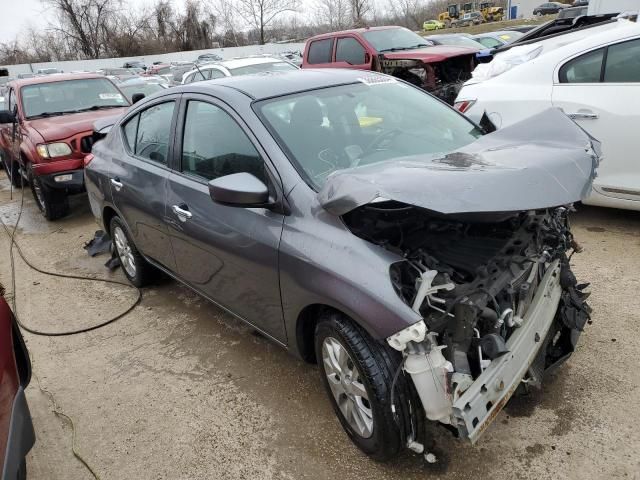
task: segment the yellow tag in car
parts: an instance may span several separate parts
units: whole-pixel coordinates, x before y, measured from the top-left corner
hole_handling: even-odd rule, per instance
[[[366,128],[374,126],[383,122],[383,118],[379,117],[359,117],[359,123],[362,128]]]

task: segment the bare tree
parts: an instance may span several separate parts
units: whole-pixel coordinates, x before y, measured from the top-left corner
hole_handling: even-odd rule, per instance
[[[389,0],[389,8],[394,17],[404,26],[413,30],[421,28],[424,21],[425,9],[425,5],[423,0]]]
[[[259,31],[259,44],[265,44],[265,30],[274,20],[277,16],[287,12],[293,12],[297,10],[299,6],[299,0],[236,0],[236,7],[237,11],[251,27]]]
[[[231,0],[217,0],[211,7],[217,18],[218,24],[221,28],[223,32],[221,40],[222,40],[221,44],[224,46],[239,46],[245,44],[244,35],[238,31],[238,22],[236,16],[236,10],[235,6]]]
[[[47,6],[51,7],[55,13],[58,21],[56,25],[51,25],[51,29],[65,34],[68,42],[78,48],[86,58],[98,58],[105,49],[105,32],[119,6],[119,0],[40,0]]]
[[[340,30],[348,28],[351,24],[351,0],[316,0],[315,4],[315,8],[317,23],[328,26],[329,30]]]
[[[357,27],[362,27],[366,25],[365,18],[370,11],[372,7],[371,0],[351,0],[351,13],[352,17],[353,25]]]

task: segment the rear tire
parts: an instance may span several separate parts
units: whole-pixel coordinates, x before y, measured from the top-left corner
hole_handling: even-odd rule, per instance
[[[44,185],[40,178],[34,175],[30,169],[29,174],[31,189],[35,201],[39,209],[45,218],[50,221],[56,220],[65,216],[69,213],[69,204],[68,197],[65,192],[51,189]]]
[[[152,265],[148,263],[137,249],[130,236],[122,220],[117,216],[112,218],[110,225],[110,233],[115,251],[119,259],[123,272],[129,281],[135,286],[139,288],[143,287],[149,284],[155,276],[156,270]]]
[[[395,390],[395,405],[399,420],[395,420],[391,409],[390,396],[393,377],[402,360],[401,355],[386,345],[373,339],[362,329],[345,316],[335,311],[327,310],[321,314],[315,333],[315,350],[323,384],[337,416],[345,431],[358,448],[377,461],[388,461],[394,458],[402,451],[411,432],[411,420],[408,404],[410,399],[415,399],[415,393],[405,380],[403,375],[399,375]],[[414,408],[418,404],[413,402],[414,418],[420,436],[422,432],[422,407]],[[363,419],[372,421],[369,429],[362,429]],[[364,388],[366,395],[361,394]]]

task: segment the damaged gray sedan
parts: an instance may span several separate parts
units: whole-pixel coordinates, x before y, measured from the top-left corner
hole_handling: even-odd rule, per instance
[[[86,182],[93,213],[113,239],[125,275],[138,287],[153,281],[156,270],[164,271],[309,362],[317,362],[327,394],[344,429],[357,446],[376,460],[389,460],[406,448],[423,453],[428,421],[442,424],[463,438],[475,443],[515,391],[539,386],[544,374],[570,356],[590,314],[584,289],[571,272],[569,259],[578,249],[567,220],[573,204],[588,195],[599,160],[599,144],[559,111],[552,110],[491,134],[420,89],[382,74],[348,70],[305,71],[242,77],[193,84],[161,92],[136,104],[94,148],[86,169]]]

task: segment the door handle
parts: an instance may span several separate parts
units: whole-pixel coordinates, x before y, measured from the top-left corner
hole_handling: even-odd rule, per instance
[[[122,189],[123,185],[118,179],[111,179],[110,182],[115,189],[116,191],[120,191]]]
[[[599,114],[588,111],[579,111],[581,112],[569,113],[567,114],[571,119],[576,120],[594,120],[599,118]]]
[[[172,208],[173,212],[177,215],[180,220],[180,221],[184,222],[189,219],[192,218],[192,213],[187,209],[185,209],[178,205],[173,205]]]

